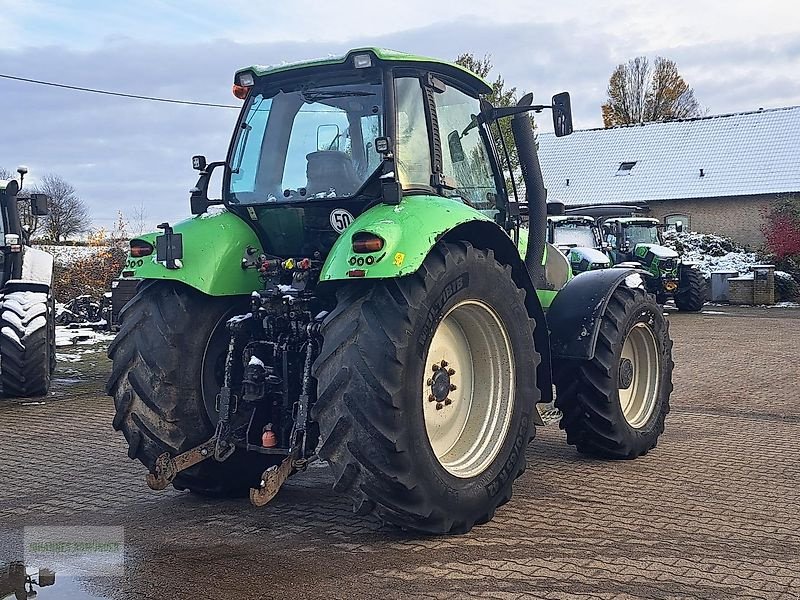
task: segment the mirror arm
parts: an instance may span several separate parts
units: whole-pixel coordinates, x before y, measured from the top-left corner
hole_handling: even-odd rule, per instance
[[[213,171],[220,166],[227,166],[226,161],[218,161],[207,164],[199,173],[199,177],[195,186],[190,191],[190,201],[191,211],[193,215],[197,215],[205,213],[210,205],[215,204],[220,204],[222,201],[213,201],[208,199],[208,189]]]
[[[527,106],[519,106],[500,108],[492,108],[482,112],[477,115],[478,123],[488,123],[496,121],[501,118],[512,116],[532,111],[538,113],[546,109],[553,109],[553,106],[549,105],[529,105]]]

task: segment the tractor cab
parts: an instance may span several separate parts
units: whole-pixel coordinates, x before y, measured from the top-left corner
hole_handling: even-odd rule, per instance
[[[484,80],[458,65],[392,51],[371,48],[354,50],[344,56],[275,67],[253,66],[236,72],[233,93],[245,101],[225,162],[207,164],[203,156],[194,157],[194,165],[202,174],[192,193],[192,213],[204,214],[211,204],[221,203],[255,230],[265,253],[279,257],[326,258],[344,230],[376,204],[399,206],[402,199],[410,200],[422,209],[452,203],[473,209],[517,239],[521,199],[506,187],[505,166],[494,143],[501,138],[491,129],[501,117],[519,115],[531,123],[528,113],[552,108],[556,134],[572,132],[568,93],[556,95],[551,106],[534,106],[530,94],[516,107],[496,109],[480,97],[492,90]],[[383,241],[365,239],[364,244],[375,246],[374,252],[352,253],[344,259],[352,266],[370,266],[408,251],[393,246],[395,231],[374,232]],[[209,201],[207,193],[209,175],[217,166],[224,169],[222,199]],[[409,211],[409,226],[415,227],[418,211]],[[542,253],[530,263],[541,265]]]
[[[582,272],[611,267],[611,262],[605,251],[607,245],[602,239],[600,230],[594,218],[580,215],[548,216],[548,242],[560,250],[568,259],[573,273],[577,274]]]
[[[629,217],[627,218],[616,218],[606,219],[602,225],[604,241],[608,244],[616,263],[635,260],[635,250],[637,245],[644,244],[652,246],[663,246],[662,226],[656,218]]]

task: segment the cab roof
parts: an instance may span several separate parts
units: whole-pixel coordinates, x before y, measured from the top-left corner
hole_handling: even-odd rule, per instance
[[[654,218],[638,217],[615,217],[604,220],[607,223],[612,222],[627,223],[654,224],[661,224],[659,220]]]
[[[455,63],[388,49],[373,47],[364,47],[350,50],[347,54],[274,65],[255,65],[237,70],[234,81],[239,74],[248,71],[259,77],[270,76],[281,73],[308,68],[332,65],[341,65],[353,60],[352,57],[357,54],[369,54],[378,61],[396,63],[400,66],[404,63],[409,66],[422,66],[452,77],[482,94],[490,93],[492,88],[485,80],[469,70]]]
[[[591,225],[595,225],[595,220],[593,217],[582,215],[565,215],[561,216],[548,216],[547,220],[555,223],[564,222],[584,222]]]

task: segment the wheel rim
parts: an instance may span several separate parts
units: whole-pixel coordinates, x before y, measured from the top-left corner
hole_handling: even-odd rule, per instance
[[[423,412],[427,436],[438,462],[451,474],[460,478],[475,477],[486,470],[501,450],[509,428],[515,399],[515,369],[512,349],[507,330],[492,308],[478,300],[465,300],[451,308],[436,328],[427,353],[422,381]]]
[[[623,415],[631,427],[639,428],[645,425],[650,418],[656,406],[660,384],[660,358],[657,341],[651,327],[646,323],[637,323],[629,331],[623,346],[618,376],[619,398]]]

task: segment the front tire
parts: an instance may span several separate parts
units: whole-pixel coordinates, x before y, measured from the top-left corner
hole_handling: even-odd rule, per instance
[[[622,285],[614,291],[603,314],[594,358],[590,360],[571,360],[561,362],[555,372],[556,406],[564,413],[559,426],[566,431],[568,444],[575,445],[579,452],[609,459],[632,459],[644,454],[656,446],[659,436],[663,433],[672,387],[672,343],[668,331],[668,324],[661,309],[644,289]]]
[[[121,328],[107,351],[114,365],[105,389],[114,399],[116,411],[113,421],[114,428],[123,432],[129,446],[128,456],[139,460],[152,471],[157,456],[168,451],[173,457],[211,439],[216,423],[212,422],[214,397],[221,383],[220,358],[224,359],[228,338],[225,323],[241,304],[238,298],[207,296],[182,284],[166,282],[144,282],[134,297],[120,312]],[[264,469],[280,461],[276,458],[238,450],[223,463],[208,459],[178,474],[173,483],[175,487],[214,497],[242,496],[247,494],[250,487],[257,487]]]
[[[702,308],[708,296],[708,284],[702,275],[697,269],[689,267],[684,267],[681,271],[681,285],[674,296],[674,302],[679,311],[692,312],[699,312]]]
[[[359,515],[375,511],[383,520],[406,529],[432,534],[462,533],[492,518],[497,507],[510,499],[513,480],[525,470],[524,450],[533,433],[533,412],[540,395],[535,375],[539,359],[533,340],[534,323],[525,310],[525,293],[512,281],[510,268],[495,261],[492,251],[479,250],[466,243],[438,243],[415,274],[397,279],[348,283],[339,289],[336,307],[323,324],[323,348],[313,368],[320,392],[311,416],[319,423],[322,441],[318,454],[330,463],[335,478],[334,489],[350,496]]]
[[[48,291],[16,290],[4,294],[0,316],[0,374],[4,395],[10,397],[34,397],[43,396],[48,393],[55,364],[54,322],[53,301]]]

